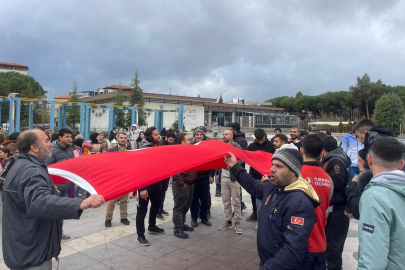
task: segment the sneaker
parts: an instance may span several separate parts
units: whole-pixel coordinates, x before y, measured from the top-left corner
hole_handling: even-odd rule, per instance
[[[232,228],[233,226],[231,221],[225,221],[223,224],[218,227],[218,230],[224,230]]]
[[[106,220],[105,223],[105,227],[111,227],[112,225],[111,220]]]
[[[216,192],[215,197],[222,197],[222,196],[221,192]]]
[[[207,219],[205,219],[201,221],[201,223],[207,226],[212,226],[211,222]]]
[[[256,232],[258,229],[258,223],[257,223],[254,229]]]
[[[128,219],[127,218],[123,218],[122,220],[121,218],[121,223],[123,223],[125,225],[129,225],[130,223]]]
[[[62,237],[61,238],[65,240],[70,239],[70,236],[64,233],[63,229],[62,231]]]
[[[243,232],[243,231],[239,222],[236,222],[235,225],[235,230],[237,234],[242,234]]]
[[[186,224],[184,225],[183,226],[183,231],[194,231],[194,228],[189,226]]]
[[[241,205],[241,209],[243,210],[247,208],[244,202],[242,202]]]
[[[137,241],[139,243],[143,246],[149,246],[149,243],[145,237],[146,236],[138,236]]]
[[[160,228],[155,225],[156,226],[151,227],[148,227],[148,232],[152,234],[164,234],[165,232],[165,230]]]
[[[157,216],[158,219],[164,220],[164,218],[162,214],[158,213]]]
[[[169,216],[169,213],[162,209],[160,212],[161,215]]]
[[[197,227],[198,225],[198,224],[196,219],[192,219],[191,224],[192,227]]]
[[[246,218],[246,221],[257,221],[257,213],[255,212],[253,212],[250,216]]]
[[[182,239],[186,239],[190,236],[188,234],[184,233],[184,231],[178,231],[174,233],[175,236]]]

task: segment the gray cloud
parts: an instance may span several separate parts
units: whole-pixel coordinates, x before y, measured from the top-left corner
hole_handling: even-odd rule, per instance
[[[294,95],[299,91],[312,95],[328,91],[346,90],[355,83],[356,77],[368,72],[373,80],[382,79],[384,83],[394,85],[403,84],[405,66],[404,55],[404,18],[401,12],[405,7],[404,2],[395,0],[385,1],[245,1],[240,0],[206,1],[30,1],[0,2],[0,31],[2,35],[0,61],[8,62],[12,61],[28,65],[31,74],[47,89],[53,89],[52,96],[66,93],[71,87],[74,79],[78,81],[79,91],[90,90],[113,84],[128,85],[134,73],[138,68],[144,92],[168,93],[171,86],[172,93],[216,98],[223,93],[225,101],[237,97],[263,100],[281,95]]]

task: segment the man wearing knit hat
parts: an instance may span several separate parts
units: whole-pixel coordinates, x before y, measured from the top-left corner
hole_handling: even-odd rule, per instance
[[[309,183],[301,177],[300,173],[303,163],[303,159],[301,155],[297,150],[291,149],[283,149],[274,154],[272,162],[270,182],[261,184],[253,178],[238,164],[235,156],[231,153],[224,160],[237,180],[250,194],[264,202],[261,209],[260,220],[258,228],[258,233],[261,237],[257,238],[257,244],[261,269],[311,269],[310,262],[310,253],[308,249],[308,239],[313,227],[316,222],[315,208],[320,205],[320,200],[315,191]]]

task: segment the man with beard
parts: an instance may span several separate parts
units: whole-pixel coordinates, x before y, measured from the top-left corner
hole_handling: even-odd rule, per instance
[[[158,213],[157,218],[162,220],[164,219],[163,215],[168,216],[170,214],[163,209],[165,198],[166,193],[169,185],[170,179],[171,177],[168,178],[162,180],[162,193],[161,206]],[[176,136],[174,132],[170,130],[166,133],[166,135],[163,141],[163,138],[161,144],[164,145],[173,145],[175,141]]]
[[[313,227],[316,221],[315,208],[320,205],[320,200],[315,191],[309,183],[301,177],[300,171],[303,164],[303,159],[301,155],[297,150],[289,149],[283,149],[273,154],[271,171],[270,182],[260,183],[250,175],[238,164],[235,156],[230,152],[228,157],[224,158],[225,163],[231,168],[230,171],[236,178],[239,183],[253,196],[260,199],[265,203],[262,206],[258,231],[257,246],[260,259],[260,269],[298,269],[303,270],[310,269],[310,253],[308,249],[308,240]]]
[[[282,134],[276,134],[274,137],[274,144],[273,142],[274,148],[275,150],[280,149],[283,145],[288,143],[288,139],[286,135]]]
[[[19,159],[9,171],[4,185],[3,226],[3,254],[6,265],[12,269],[52,269],[52,258],[59,256],[61,249],[62,219],[79,219],[84,209],[100,207],[105,201],[102,195],[93,195],[84,200],[59,197],[50,177],[44,160],[50,157],[50,150],[51,144],[48,136],[42,130],[34,129],[22,133],[17,140],[17,145],[19,153]]]
[[[118,145],[109,149],[107,152],[123,151],[130,150],[131,150],[131,146],[127,146],[127,140],[128,136],[125,132],[122,132],[118,133],[117,138]],[[124,195],[119,198],[120,208],[120,214],[121,222],[125,225],[129,225],[130,223],[128,219],[127,218],[127,206],[128,194]],[[116,201],[115,199],[108,202],[107,205],[105,216],[106,219],[105,224],[106,227],[111,227],[111,223],[115,206]]]
[[[151,202],[149,217],[149,221],[148,232],[151,234],[164,234],[166,230],[159,228],[156,224],[156,219],[159,209],[161,205],[162,193],[162,185],[161,180],[157,182],[145,187],[138,190],[138,197],[137,195],[138,203],[136,219],[136,226],[138,237],[137,242],[144,246],[148,246],[150,244],[145,237],[145,219],[148,207],[149,199]],[[140,149],[158,146],[160,141],[160,137],[159,133],[156,128],[157,127],[152,126],[145,130],[145,138],[141,141],[140,145]]]
[[[300,150],[302,146],[300,136],[300,131],[298,127],[292,127],[290,130],[290,138],[288,142],[288,143],[293,144]]]

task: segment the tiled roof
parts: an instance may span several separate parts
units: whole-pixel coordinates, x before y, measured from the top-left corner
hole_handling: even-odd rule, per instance
[[[62,95],[54,98],[55,99],[70,99],[71,95],[63,94]]]
[[[112,86],[107,86],[103,88],[106,89],[118,89],[120,88],[124,90],[128,90],[132,89],[131,87],[120,85],[110,85]]]
[[[26,67],[28,70],[28,66],[20,64],[12,63],[0,62],[0,65],[16,66],[19,67]]]

